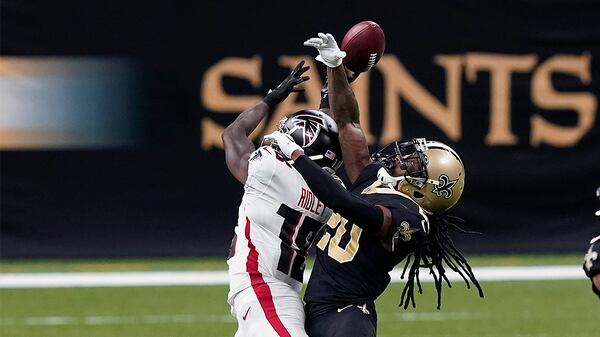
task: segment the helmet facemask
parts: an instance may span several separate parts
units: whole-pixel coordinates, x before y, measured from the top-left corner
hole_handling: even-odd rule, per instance
[[[384,167],[377,173],[380,181],[394,188],[410,197],[425,210],[431,213],[441,214],[453,206],[461,196],[464,185],[464,167],[456,152],[443,143],[418,138],[405,142],[395,142],[373,155],[373,159],[382,163]],[[404,172],[402,175],[398,176],[397,167],[401,168]]]
[[[426,147],[424,138],[417,138],[409,141],[401,142],[394,142],[385,147],[380,151],[373,155],[373,159],[380,162],[388,172],[391,177],[395,177],[397,181],[404,180],[420,189],[428,180],[427,168],[428,158],[424,152]],[[403,176],[395,176],[394,169],[398,165],[405,172]],[[435,183],[433,180],[429,182]]]

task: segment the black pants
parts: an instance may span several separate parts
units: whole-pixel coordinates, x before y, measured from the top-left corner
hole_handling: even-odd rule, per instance
[[[373,305],[364,304],[350,304],[315,315],[307,314],[305,326],[307,334],[311,337],[376,337],[376,332],[377,316]]]

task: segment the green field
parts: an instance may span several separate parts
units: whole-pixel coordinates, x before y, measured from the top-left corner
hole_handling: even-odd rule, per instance
[[[0,336],[47,337],[82,337],[105,336],[118,337],[233,336],[236,326],[226,302],[227,286],[182,286],[174,287],[31,289],[0,289]],[[483,337],[487,336],[544,337],[600,337],[600,301],[591,293],[589,279],[567,281],[483,282],[486,297],[481,300],[473,290],[466,291],[460,282],[451,289],[445,289],[442,310],[435,310],[435,291],[431,283],[425,284],[425,293],[417,297],[417,309],[404,310],[397,307],[402,284],[393,283],[377,302],[379,321],[378,336]],[[20,261],[0,262],[0,272],[70,271],[167,270],[221,269],[224,265],[222,260],[177,259],[173,260],[67,261]],[[513,265],[580,264],[580,255],[562,255],[558,256],[498,256],[476,257],[472,259],[474,265]]]

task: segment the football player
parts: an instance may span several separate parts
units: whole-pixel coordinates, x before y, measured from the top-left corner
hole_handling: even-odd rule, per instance
[[[309,78],[302,74],[308,69],[302,60],[281,83],[254,106],[241,113],[232,124],[227,127],[222,134],[226,163],[232,175],[244,185],[244,193],[239,209],[238,223],[235,229],[228,260],[230,283],[228,298],[232,314],[239,322],[235,337],[252,336],[307,336],[304,330],[304,311],[302,302],[299,296],[307,251],[319,231],[332,213],[313,193],[299,173],[271,146],[265,145],[256,149],[249,136],[267,114],[268,110],[284,100],[293,91],[299,90],[297,86]],[[303,110],[281,120],[279,129],[294,139],[315,164],[332,172],[342,164],[336,124],[332,118],[320,111],[312,110]]]
[[[597,236],[590,241],[591,246],[587,252],[584,257],[584,262],[583,267],[586,274],[590,278],[592,282],[592,289],[596,295],[600,298],[600,236]],[[600,186],[596,191],[596,195],[600,200]],[[600,216],[600,210],[595,212],[596,216]]]
[[[374,302],[390,282],[389,271],[406,258],[405,273],[408,267],[408,280],[403,290],[400,303],[405,309],[411,304],[415,306],[414,293],[415,281],[420,292],[419,266],[427,267],[433,276],[438,294],[438,308],[440,307],[442,282],[449,282],[445,275],[445,267],[460,273],[468,287],[471,281],[483,297],[483,292],[465,259],[452,243],[448,235],[449,229],[459,230],[455,218],[444,214],[458,201],[462,193],[465,178],[463,164],[456,152],[442,143],[416,139],[406,142],[395,142],[374,155],[375,160],[371,159],[365,137],[359,123],[358,106],[348,82],[342,62],[343,57],[332,35],[320,34],[304,44],[318,48],[320,61],[328,66],[329,100],[338,128],[345,169],[352,184],[347,192],[304,156],[302,150],[286,135],[277,132],[269,136],[276,141],[282,154],[294,161],[294,166],[303,176],[317,197],[337,213],[330,220],[321,239],[317,244],[317,259],[305,294],[306,330],[311,337],[354,336],[376,336],[376,314]]]

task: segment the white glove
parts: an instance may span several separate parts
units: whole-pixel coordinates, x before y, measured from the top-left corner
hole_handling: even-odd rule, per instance
[[[303,152],[302,148],[297,144],[294,141],[290,135],[282,133],[280,131],[276,131],[263,137],[267,140],[271,142],[271,144],[277,144],[281,153],[286,157],[290,159],[293,152],[297,150],[301,150]]]
[[[330,68],[334,68],[340,66],[342,62],[342,59],[346,56],[345,52],[340,50],[334,38],[331,34],[318,33],[318,37],[311,38],[304,42],[304,46],[314,47],[318,50],[319,54],[315,59],[323,63]]]

